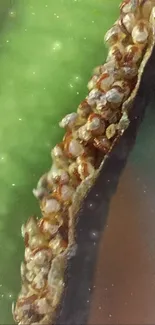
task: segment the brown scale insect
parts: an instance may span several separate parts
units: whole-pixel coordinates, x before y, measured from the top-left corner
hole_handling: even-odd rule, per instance
[[[88,159],[82,156],[83,157],[79,157],[77,158],[78,172],[80,176],[80,179],[83,180],[90,175],[94,173],[95,170],[93,166]]]
[[[124,62],[128,63],[129,61],[129,63],[132,62],[132,64],[139,62],[139,61],[141,58],[142,54],[142,50],[139,46],[135,45],[130,45],[126,48],[124,56]]]
[[[87,118],[91,112],[92,111],[91,107],[88,103],[87,99],[85,99],[85,100],[81,102],[81,103],[78,107],[77,112],[79,115],[80,116],[83,118]]]
[[[96,86],[101,92],[104,92],[110,88],[114,81],[115,80],[113,74],[106,72],[104,72],[99,78],[97,81]]]
[[[108,30],[104,38],[105,43],[106,43],[110,46],[112,46],[116,44],[117,42],[121,41],[124,37],[124,35],[121,30],[119,26],[115,24],[110,30]]]
[[[106,136],[101,136],[97,138],[94,138],[94,145],[97,149],[101,151],[105,154],[109,151],[111,144],[111,143],[107,138]]]
[[[133,13],[137,13],[138,15],[139,11],[138,2],[140,0],[124,0],[120,5],[120,10],[121,14],[127,14],[132,12]]]
[[[98,77],[99,76],[103,73],[105,72],[105,69],[104,65],[100,65],[100,66],[95,67],[93,71],[93,74]]]
[[[121,20],[124,30],[126,30],[126,32],[130,34],[132,31],[136,23],[136,18],[134,14],[133,13],[130,13],[126,14],[123,18],[122,16],[122,20]]]
[[[95,88],[97,81],[98,77],[95,75],[93,76],[92,77],[88,83],[87,87],[89,91],[90,91]]]
[[[51,248],[53,256],[55,256],[64,252],[68,246],[68,242],[64,240],[60,234],[61,233],[57,233],[54,237],[54,238],[51,239],[49,243],[49,247]]]
[[[50,248],[46,246],[41,246],[43,247],[40,247],[32,251],[32,255],[33,261],[35,265],[35,266],[42,267],[46,264],[47,264],[51,261],[52,257],[52,252]]]
[[[21,320],[22,319],[28,319],[28,317],[30,314],[31,308],[32,310],[32,305],[37,298],[37,296],[36,294],[32,294],[27,297],[21,298],[20,298],[17,303],[15,310],[14,309],[13,314],[15,322],[19,323]]]
[[[95,88],[94,89],[90,91],[87,97],[87,101],[89,105],[90,105],[92,109],[96,106],[97,101],[99,100],[102,95],[102,93],[99,89]]]
[[[107,72],[115,76],[116,76],[116,70],[118,73],[119,67],[120,66],[116,64],[118,63],[113,59],[110,60],[102,65],[96,67],[93,72],[94,72],[95,75],[99,76],[104,73],[108,73]]]
[[[63,184],[65,185],[58,184],[55,194],[59,199],[60,202],[65,202],[65,206],[67,203],[67,205],[71,203],[72,197],[74,193],[74,189],[69,185]]]
[[[137,44],[141,46],[145,46],[148,40],[149,33],[148,22],[144,21],[145,20],[140,20],[135,26],[132,31],[132,37],[134,44]]]
[[[132,60],[125,62],[121,65],[120,70],[121,70],[122,78],[129,81],[136,77],[138,73],[138,68],[136,64],[132,62]]]
[[[45,216],[44,218],[40,219],[39,226],[41,231],[48,239],[49,240],[54,237],[63,223],[63,220],[59,218],[59,220],[55,217],[51,217]]]
[[[129,82],[124,80],[119,80],[121,81],[116,81],[113,85],[113,87],[118,89],[118,90],[124,94],[123,100],[124,99],[125,101],[128,97],[131,91],[130,87],[130,83]]]
[[[103,118],[105,122],[108,122],[111,117],[113,116],[114,112],[114,110],[113,110],[108,106],[107,110],[106,108],[102,110],[104,111],[101,112],[101,117]]]
[[[122,61],[124,53],[124,46],[120,43],[118,43],[116,44],[111,47],[109,52],[108,55],[107,61],[114,59],[116,62],[120,63]]]
[[[72,134],[68,134],[64,139],[64,151],[67,157],[71,159],[75,159],[76,158],[80,155],[84,153],[84,149],[83,147],[78,140],[74,138]]]
[[[102,96],[100,98],[97,102],[96,105],[96,109],[95,107],[94,112],[97,111],[98,114],[99,112],[99,114],[103,112],[103,110],[108,109],[109,107],[109,105],[106,98],[106,92],[103,92]]]
[[[31,249],[35,249],[37,247],[41,247],[41,246],[46,244],[46,240],[42,235],[38,226],[37,221],[35,218],[36,217],[30,217],[26,224],[22,226],[22,235],[24,239],[25,245],[26,247],[30,247]]]
[[[95,113],[91,113],[89,117],[87,123],[87,130],[91,132],[93,136],[102,135],[105,131],[105,123],[103,119],[102,120],[101,115]]]
[[[124,97],[124,93],[123,89],[119,86],[116,85],[115,87],[113,86],[106,94],[106,98],[109,103],[111,108],[115,109],[120,107],[123,101]]]
[[[67,168],[68,164],[68,161],[64,151],[64,141],[59,144],[57,144],[51,152],[51,154],[52,158],[55,163],[56,166],[60,168]],[[66,136],[66,138],[68,134],[67,132]]]
[[[78,118],[78,114],[76,113],[72,113],[68,114],[63,118],[59,124],[60,127],[62,128],[66,128],[71,129],[76,125]]]
[[[114,122],[114,124],[118,122],[120,118],[121,114],[120,110],[117,110],[109,112],[112,114],[109,114],[108,120],[109,124],[113,124]]]
[[[81,181],[80,176],[78,172],[78,167],[77,162],[72,162],[74,163],[71,163],[68,170],[69,174],[72,179],[72,185],[78,186],[79,185]]]
[[[52,216],[60,212],[61,208],[61,204],[60,203],[56,197],[56,195],[54,196],[55,191],[54,193],[53,191],[52,195],[50,195],[44,198],[41,202],[41,208],[44,214],[45,213],[46,215],[50,215]]]
[[[88,130],[87,129],[87,124],[86,124],[82,126],[77,130],[76,135],[79,140],[86,145],[88,143],[92,141],[92,135],[90,131]]]
[[[47,178],[48,184],[52,184],[52,188],[54,189],[55,184],[60,183],[61,185],[68,184],[70,180],[70,179],[69,175],[67,171],[62,169],[58,169],[57,167],[53,165],[51,169],[47,174]]]
[[[117,130],[117,125],[113,123],[114,124],[111,124],[107,127],[106,132],[106,136],[108,140],[112,139],[116,134]]]

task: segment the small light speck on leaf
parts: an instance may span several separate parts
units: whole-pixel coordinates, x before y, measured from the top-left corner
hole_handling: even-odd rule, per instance
[[[16,16],[16,12],[15,11],[11,11],[10,10],[9,15],[11,18],[15,18]]]

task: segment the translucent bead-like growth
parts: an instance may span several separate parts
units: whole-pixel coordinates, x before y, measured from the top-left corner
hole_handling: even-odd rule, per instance
[[[56,145],[52,151],[51,152],[51,156],[56,166],[60,168],[67,168],[68,163],[67,158],[65,155],[64,150],[64,146],[61,142],[61,144]]]
[[[117,128],[118,127],[114,124],[112,124],[108,126],[106,130],[106,135],[107,139],[111,139],[115,136]]]
[[[78,118],[78,114],[76,113],[73,113],[66,115],[59,124],[60,127],[65,128],[73,128],[75,125]]]
[[[127,80],[131,80],[136,77],[138,72],[138,68],[137,65],[132,62],[132,60],[128,61],[127,59],[127,62],[123,63],[121,67],[121,74],[123,79]]]
[[[116,43],[118,44],[114,45],[111,47],[109,52],[108,55],[107,61],[115,60],[115,61],[119,63],[123,58],[124,52],[124,46],[120,43]]]
[[[80,176],[80,179],[83,180],[87,177],[95,172],[95,170],[93,166],[86,158],[83,157],[79,157],[77,158],[78,172]]]
[[[115,44],[119,41],[123,39],[124,35],[121,30],[119,26],[115,24],[109,31],[108,30],[104,38],[105,43],[106,43],[110,46],[114,45]]]
[[[93,89],[94,88],[95,88],[98,77],[99,76],[95,75],[89,80],[91,81],[89,81],[87,86],[89,91]]]
[[[98,80],[96,84],[96,85],[99,90],[104,92],[105,91],[109,89],[113,83],[115,79],[114,78],[113,74],[111,73],[105,72],[105,74],[104,72]]]
[[[105,123],[104,121],[99,114],[96,114],[94,113],[90,115],[88,119],[87,126],[87,130],[91,132],[93,136],[94,135],[102,135],[104,133],[105,129]]]
[[[149,34],[148,23],[142,20],[138,22],[135,26],[132,31],[132,38],[134,43],[140,45],[145,45],[148,39]]]
[[[129,82],[122,80],[118,81],[116,81],[113,85],[113,86],[116,90],[117,87],[117,89],[120,93],[124,94],[123,100],[124,99],[125,99],[129,96],[130,92],[130,89]]]
[[[47,176],[47,180],[48,184],[52,184],[54,188],[54,183],[67,184],[68,184],[70,179],[69,176],[68,172],[65,170],[57,168],[54,164],[51,169],[48,173]]]
[[[125,0],[121,3],[120,8],[121,15],[122,14],[134,13],[137,12],[139,9],[139,5],[138,7],[139,3],[138,5],[139,0]]]
[[[84,153],[84,149],[82,145],[81,145],[79,141],[72,137],[74,136],[70,135],[66,140],[64,144],[64,149],[67,156],[72,159],[76,158],[80,155]]]
[[[120,87],[112,87],[106,94],[106,98],[108,102],[113,106],[111,107],[119,107],[123,101],[124,97],[124,93]]]
[[[60,211],[61,207],[60,203],[56,199],[52,198],[46,199],[45,197],[44,201],[44,205],[43,210],[45,214],[56,213]]]
[[[79,106],[77,110],[77,112],[81,118],[87,118],[92,110],[90,105],[89,105],[87,100],[85,99]]]
[[[93,89],[92,92],[91,90],[87,97],[87,101],[90,106],[93,107],[94,107],[101,96],[102,94],[102,92],[97,89]]]
[[[136,23],[136,18],[133,13],[130,13],[126,14],[123,18],[122,16],[121,22],[122,26],[122,30],[128,33],[131,33]]]
[[[106,136],[101,136],[97,138],[94,138],[94,146],[101,151],[106,154],[109,150],[111,145],[110,141],[108,140]]]
[[[137,45],[131,45],[127,46],[124,57],[124,61],[127,62],[136,63],[140,60],[142,55],[142,51],[141,47],[140,47]]]
[[[91,131],[87,129],[87,124],[84,125],[78,129],[77,133],[77,137],[81,140],[87,143],[91,140],[92,136],[91,132],[89,132]]]

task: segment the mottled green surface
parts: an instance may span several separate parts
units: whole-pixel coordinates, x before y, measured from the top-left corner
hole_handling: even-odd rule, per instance
[[[60,118],[67,113],[76,109],[77,105],[86,93],[86,84],[93,67],[104,60],[106,52],[103,42],[105,31],[111,26],[118,14],[118,0],[27,0],[12,1],[6,0],[0,0],[0,106],[1,110],[0,121],[0,255],[0,324],[12,324],[12,318],[10,309],[12,301],[15,297],[20,287],[19,265],[23,256],[23,244],[20,234],[20,227],[30,214],[38,212],[38,205],[32,194],[32,190],[41,174],[50,166],[50,149],[60,138],[62,134],[57,124]]]

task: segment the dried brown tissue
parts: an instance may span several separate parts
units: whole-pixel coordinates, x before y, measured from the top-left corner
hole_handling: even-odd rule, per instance
[[[22,283],[24,283],[25,293],[20,293],[15,308],[13,306],[13,315],[16,322],[20,324],[51,324],[54,320],[56,311],[61,299],[64,289],[64,275],[67,264],[67,257],[75,242],[76,215],[80,208],[82,202],[93,185],[111,151],[115,145],[119,140],[130,123],[128,116],[129,113],[132,108],[132,104],[137,94],[140,84],[144,69],[153,51],[155,40],[155,0],[125,0],[121,5],[121,14],[119,20],[117,20],[115,24],[119,26],[122,19],[124,7],[130,10],[128,14],[135,13],[135,8],[138,12],[142,12],[142,6],[147,7],[152,6],[151,14],[149,17],[149,36],[147,40],[147,44],[143,44],[144,46],[140,60],[140,64],[138,70],[138,76],[136,84],[129,97],[122,103],[121,108],[122,119],[118,123],[118,131],[117,136],[113,138],[110,148],[105,155],[101,154],[102,158],[98,167],[93,173],[81,181],[74,194],[72,200],[68,206],[68,220],[69,224],[68,229],[68,246],[62,252],[55,255],[50,261],[50,266],[47,277],[47,282],[44,290],[39,291],[34,289],[32,291],[32,283],[24,281],[27,281],[24,274],[23,276]],[[127,30],[125,39],[126,45],[131,44],[131,34]],[[25,245],[27,246],[27,241],[29,238],[24,234]],[[42,211],[43,210],[42,197],[39,197]],[[37,305],[38,301],[43,304],[41,306]],[[43,220],[46,216],[43,211]],[[48,262],[45,260],[45,267]],[[41,270],[42,264],[40,267],[40,272]],[[124,25],[122,27],[124,31]],[[32,256],[31,259],[33,261]]]

